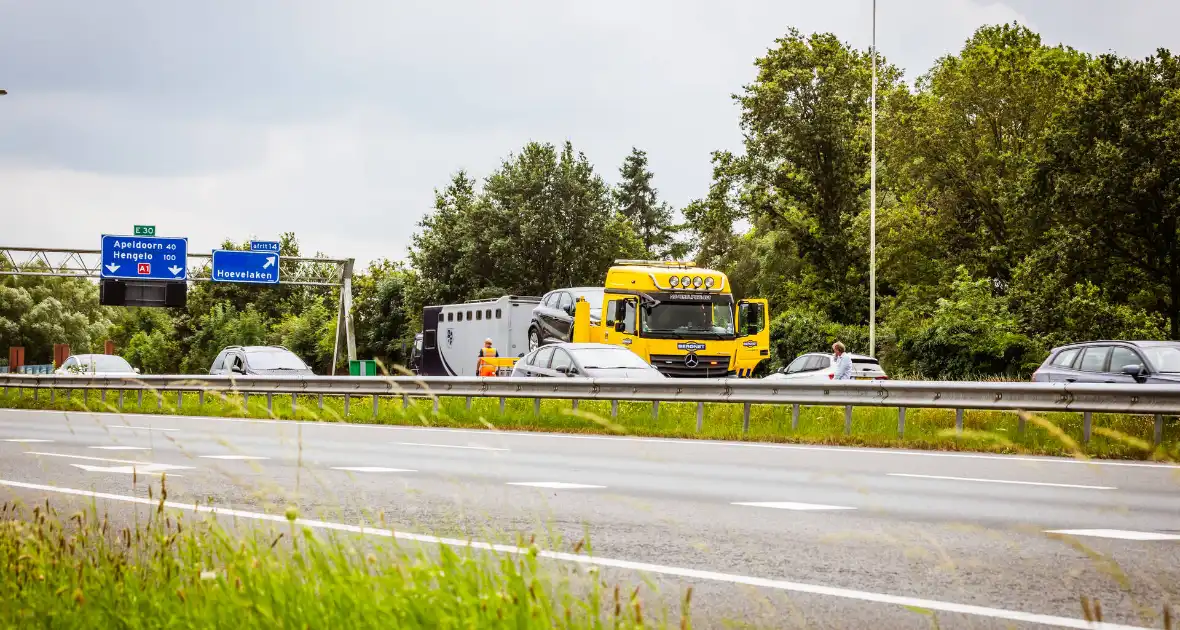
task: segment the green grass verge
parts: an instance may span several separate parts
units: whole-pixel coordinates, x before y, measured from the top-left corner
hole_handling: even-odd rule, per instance
[[[161,505],[148,520],[122,527],[113,526],[92,507],[63,520],[48,503],[32,508],[4,503],[0,516],[0,625],[7,628],[322,628],[539,628],[642,628],[666,626],[666,617],[645,609],[636,589],[608,586],[595,571],[538,561],[534,546],[521,555],[439,546],[411,548],[389,540],[315,534],[292,521],[289,527],[225,529],[214,517],[183,518]],[[677,625],[688,627],[688,592]]]
[[[1133,459],[1180,460],[1180,425],[1174,417],[1166,420],[1162,445],[1153,447],[1154,419],[1150,416],[1094,414],[1091,442],[1084,443],[1081,413],[1027,414],[1023,423],[1018,413],[968,410],[964,415],[964,432],[956,432],[954,410],[907,409],[904,436],[898,437],[898,409],[885,407],[855,407],[851,434],[845,436],[843,407],[801,407],[797,426],[793,426],[791,405],[753,405],[748,432],[742,433],[742,404],[706,404],[701,428],[698,432],[696,403],[660,403],[658,415],[653,415],[652,403],[621,402],[614,416],[609,401],[582,401],[575,410],[570,400],[542,400],[538,412],[532,399],[507,399],[502,413],[499,398],[473,398],[469,409],[464,398],[446,397],[435,399],[413,399],[407,408],[400,397],[379,397],[375,413],[370,396],[352,397],[346,409],[343,397],[323,397],[298,395],[293,410],[291,395],[274,395],[269,408],[266,396],[206,395],[201,405],[196,393],[187,393],[178,401],[176,393],[146,392],[141,401],[136,392],[129,392],[120,404],[113,391],[104,399],[95,391],[86,399],[80,391],[41,391],[35,400],[31,391],[11,389],[0,395],[0,406],[14,408],[149,413],[329,421],[420,426],[631,435],[642,436],[956,450]]]

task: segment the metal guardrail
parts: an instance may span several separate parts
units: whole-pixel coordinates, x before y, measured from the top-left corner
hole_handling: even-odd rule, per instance
[[[697,403],[697,430],[702,427],[705,403],[743,404],[743,432],[748,431],[751,405],[792,405],[792,426],[797,426],[800,406],[841,406],[845,408],[845,434],[851,433],[852,409],[859,406],[899,408],[899,435],[903,434],[906,408],[955,409],[957,429],[962,430],[964,410],[976,410],[1083,413],[1084,440],[1090,440],[1092,413],[1111,413],[1155,416],[1155,443],[1161,443],[1165,416],[1180,415],[1180,386],[1165,385],[887,381],[859,382],[792,382],[745,379],[662,379],[658,380],[437,377],[298,377],[164,376],[112,377],[92,375],[0,375],[5,396],[10,388],[31,389],[35,398],[40,390],[49,390],[52,399],[56,390],[101,391],[104,401],[108,390],[119,392],[120,409],[125,392],[136,391],[141,405],[143,392],[196,392],[202,401],[208,392],[266,395],[269,409],[275,395],[291,395],[293,407],[299,395],[318,395],[321,409],[324,396],[343,396],[346,413],[352,397],[371,397],[375,416],[380,397],[402,397],[406,406],[411,398],[433,397],[436,412],[439,397],[465,397],[470,408],[472,398],[499,398],[502,412],[505,399],[534,399],[537,410],[541,399],[590,400],[612,401],[612,415],[616,415],[618,401],[653,402],[653,417],[658,416],[660,402]]]

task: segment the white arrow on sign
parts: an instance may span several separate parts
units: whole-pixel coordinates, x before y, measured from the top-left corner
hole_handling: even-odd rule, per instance
[[[133,465],[117,466],[98,466],[83,464],[70,464],[73,466],[89,472],[98,472],[131,474],[135,473],[146,474],[159,474],[167,471],[189,469],[194,467],[163,464],[149,463],[142,466]]]
[[[275,261],[275,257],[271,256],[273,257],[267,257],[267,262],[263,265],[263,269],[265,269],[270,267],[274,265]]]
[[[112,263],[107,265],[106,268],[110,273],[114,273],[118,270],[120,266]]]
[[[167,269],[174,275],[176,275],[181,271],[184,269],[175,265]]]

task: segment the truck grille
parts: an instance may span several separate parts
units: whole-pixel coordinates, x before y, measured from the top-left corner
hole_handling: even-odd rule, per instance
[[[696,356],[696,366],[686,364],[686,355],[651,355],[650,360],[651,365],[656,368],[667,377],[684,378],[722,378],[727,376],[729,371],[730,357],[726,356]]]

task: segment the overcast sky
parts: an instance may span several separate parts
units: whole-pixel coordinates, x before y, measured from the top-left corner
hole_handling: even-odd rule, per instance
[[[207,251],[224,239],[269,238],[294,230],[306,252],[356,258],[362,264],[376,257],[402,258],[417,221],[432,205],[433,192],[460,168],[482,178],[527,141],[573,142],[611,183],[632,145],[647,150],[661,194],[678,207],[707,191],[710,150],[741,148],[737,113],[730,96],[753,78],[752,62],[792,25],[807,33],[827,30],[866,50],[871,38],[871,0],[593,0],[430,0],[207,0],[200,2],[37,0],[0,0],[0,86],[10,93],[0,98],[0,245],[98,248],[100,233],[128,234],[134,224],[155,224],[160,235],[190,237],[190,251]],[[954,53],[980,24],[1019,21],[1040,32],[1049,43],[1063,42],[1089,52],[1144,57],[1160,46],[1180,52],[1180,4],[1172,0],[879,0],[878,48],[912,80],[943,54]]]

